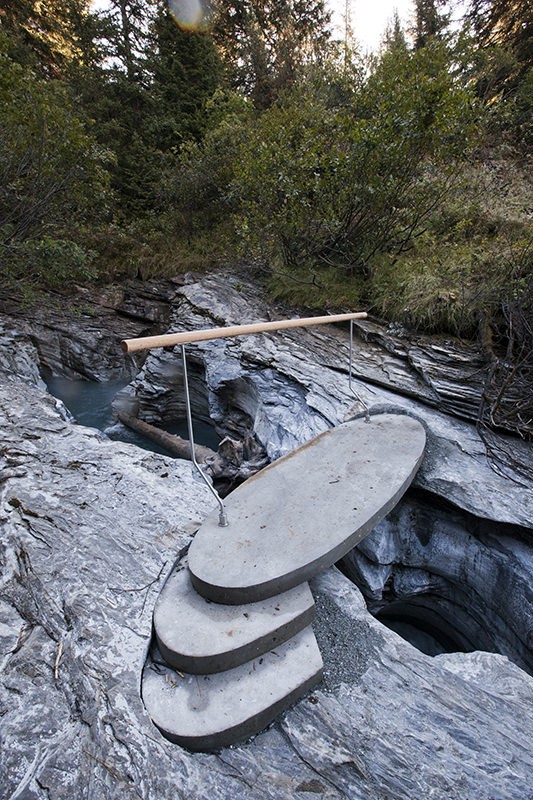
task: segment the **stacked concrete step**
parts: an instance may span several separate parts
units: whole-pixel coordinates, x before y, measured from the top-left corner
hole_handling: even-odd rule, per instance
[[[307,584],[303,584],[275,598],[245,605],[231,606],[216,604],[202,598],[192,587],[189,571],[185,560],[172,573],[159,597],[154,613],[154,629],[159,651],[169,665],[180,671],[198,674],[220,672],[250,661],[291,638],[310,624],[314,614],[313,598]]]
[[[182,561],[169,577],[154,609],[154,628],[156,645],[143,673],[143,699],[153,721],[167,738],[192,750],[213,750],[249,736],[268,725],[277,714],[305,693],[321,679],[322,659],[310,624],[314,615],[314,603],[308,584],[303,584],[275,598],[243,605],[220,605],[203,598],[193,590],[186,561]]]
[[[384,414],[372,418],[369,424],[360,418],[331,430],[262,471],[233,492],[226,501],[230,527],[221,529],[215,512],[204,521],[189,549],[189,563],[182,562],[171,575],[159,598],[154,614],[156,647],[143,673],[143,699],[152,719],[166,737],[193,750],[213,750],[255,734],[321,679],[322,661],[310,624],[315,606],[306,581],[347,553],[394,507],[411,482],[422,459],[426,438],[422,424],[407,416]]]

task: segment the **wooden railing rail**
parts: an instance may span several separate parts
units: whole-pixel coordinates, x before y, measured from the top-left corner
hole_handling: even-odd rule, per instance
[[[121,344],[124,353],[130,353],[141,350],[179,345],[222,338],[281,330],[297,327],[302,327],[353,320],[367,317],[367,312],[355,312],[342,314],[281,320],[277,321],[263,322],[206,329],[123,340]]]

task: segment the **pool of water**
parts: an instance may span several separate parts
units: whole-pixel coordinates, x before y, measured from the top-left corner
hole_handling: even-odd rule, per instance
[[[50,393],[63,402],[77,423],[103,431],[112,439],[131,443],[150,451],[168,455],[168,452],[150,439],[117,422],[113,415],[111,404],[115,395],[129,383],[129,378],[125,377],[114,381],[98,382],[83,380],[74,380],[48,374],[42,374]],[[214,426],[199,420],[193,420],[195,441],[216,450],[220,440]],[[188,440],[187,420],[183,419],[159,425],[163,429]]]
[[[395,632],[419,650],[427,655],[433,656],[445,653],[453,652],[457,652],[459,648],[448,640],[442,641],[440,631],[435,630],[431,632],[405,620],[379,619],[382,623]]]

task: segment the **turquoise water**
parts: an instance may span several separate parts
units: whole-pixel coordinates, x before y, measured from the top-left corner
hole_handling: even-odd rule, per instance
[[[75,380],[44,374],[43,377],[51,394],[63,401],[77,423],[104,431],[112,439],[131,443],[150,451],[164,454],[168,454],[166,450],[144,436],[117,423],[113,416],[111,404],[115,395],[129,383],[129,377],[112,381],[98,382],[83,380]],[[213,426],[201,421],[194,420],[193,424],[195,441],[216,450],[220,439]],[[159,425],[163,429],[188,440],[186,419]]]

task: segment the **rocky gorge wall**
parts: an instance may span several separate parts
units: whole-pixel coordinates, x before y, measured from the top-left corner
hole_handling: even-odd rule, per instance
[[[1,789],[5,797],[284,798],[320,796],[336,798],[528,798],[533,764],[526,736],[533,709],[533,680],[505,656],[484,652],[425,656],[373,618],[355,584],[333,567],[313,582],[318,614],[316,629],[325,663],[324,684],[251,741],[213,755],[191,754],[165,741],[147,719],[139,694],[140,672],[150,640],[152,606],[177,554],[187,545],[198,521],[211,509],[212,499],[186,463],[111,441],[98,432],[71,424],[39,379],[39,363],[58,369],[66,352],[68,371],[107,378],[125,367],[134,376],[140,364],[121,363],[116,339],[154,331],[149,302],[143,311],[123,293],[108,326],[98,329],[109,338],[100,367],[97,348],[86,342],[83,313],[63,323],[63,336],[56,336],[51,317],[25,322],[12,311],[5,314],[0,356],[2,588]],[[495,472],[472,423],[450,415],[454,385],[462,386],[462,415],[472,407],[463,374],[420,368],[422,356],[409,356],[407,343],[384,346],[384,333],[372,323],[359,337],[355,363],[355,388],[373,412],[383,408],[414,414],[426,425],[429,446],[413,492],[347,559],[342,570],[357,579],[373,611],[381,611],[384,601],[420,601],[424,594],[439,598],[438,613],[454,617],[463,608],[462,636],[474,641],[473,627],[494,631],[493,640],[480,639],[480,649],[499,650],[526,667],[531,653],[531,492],[521,477]],[[347,384],[347,331],[307,330],[192,347],[197,403],[228,434],[252,433],[272,459],[364,409]],[[255,292],[234,276],[213,276],[166,284],[166,302],[154,291],[156,326],[175,329],[252,321],[270,313]],[[163,418],[181,408],[180,367],[173,352],[153,351],[133,380],[124,398],[145,419]],[[521,441],[507,440],[527,461],[532,452]],[[431,348],[426,342],[416,345],[427,361]],[[34,340],[12,331],[26,328]]]

